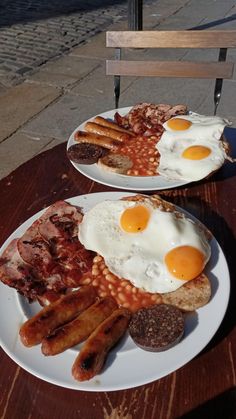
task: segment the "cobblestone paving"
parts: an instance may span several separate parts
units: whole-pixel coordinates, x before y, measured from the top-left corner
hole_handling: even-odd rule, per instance
[[[78,45],[90,37],[104,29],[110,24],[127,16],[127,1],[119,0],[23,0],[1,0],[0,5],[0,86],[10,86],[21,82],[25,77],[50,59],[63,55],[70,51],[73,47]]]

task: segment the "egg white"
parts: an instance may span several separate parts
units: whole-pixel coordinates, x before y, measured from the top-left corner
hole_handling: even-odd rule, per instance
[[[158,173],[171,179],[177,179],[189,181],[196,181],[204,178],[222,166],[227,156],[222,143],[221,138],[224,128],[230,122],[225,119],[218,117],[200,115],[192,112],[190,115],[178,116],[174,118],[182,118],[191,121],[192,125],[187,130],[176,131],[167,126],[167,122],[163,125],[166,130],[163,134],[156,147],[160,155],[160,159],[158,169]],[[210,155],[203,159],[199,160],[192,160],[182,157],[183,152],[187,147],[201,145],[209,148],[211,151]]]
[[[197,114],[199,113],[190,112],[189,114],[183,115],[178,115],[170,119],[184,119],[189,121],[193,123],[192,124],[187,130],[181,130],[181,134],[184,134],[184,132],[195,131],[195,130],[199,132],[201,129],[203,132],[204,136],[206,131],[208,134],[208,128],[210,133],[214,130],[217,136],[217,131],[221,134],[223,130],[226,125],[230,125],[230,123],[226,118],[222,118],[218,116],[208,116]],[[163,127],[168,131],[175,132],[177,131],[168,126],[168,121],[166,121],[163,125]]]
[[[119,278],[124,278],[129,280],[137,287],[152,293],[163,293],[173,291],[183,285],[186,281],[176,279],[168,270],[164,262],[164,259],[167,252],[175,247],[183,245],[188,245],[198,248],[204,255],[206,264],[210,256],[210,247],[203,233],[201,233],[198,226],[189,219],[176,217],[174,213],[164,212],[154,208],[149,201],[145,201],[145,205],[149,207],[151,215],[146,229],[137,233],[128,233],[121,228],[119,220],[123,211],[127,208],[138,204],[130,201],[105,201],[97,205],[85,214],[82,222],[79,227],[79,239],[84,246],[88,249],[96,252],[103,257],[108,268],[113,273]]]

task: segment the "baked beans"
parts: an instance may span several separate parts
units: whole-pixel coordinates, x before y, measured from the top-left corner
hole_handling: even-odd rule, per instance
[[[162,302],[162,298],[160,294],[154,294],[146,292],[144,290],[137,288],[133,285],[129,281],[124,279],[120,279],[113,274],[109,270],[105,265],[104,260],[101,256],[96,256],[93,261],[92,273],[84,276],[81,281],[81,285],[86,285],[90,284],[95,287],[98,294],[101,298],[108,296],[112,297],[116,300],[119,305],[129,309],[134,312],[143,307],[147,307],[154,304],[158,304]]]
[[[119,154],[121,154],[129,156],[133,162],[132,168],[127,171],[127,175],[134,176],[154,176],[158,175],[157,171],[157,167],[159,160],[159,155],[156,149],[156,145],[159,139],[160,139],[160,135],[157,135],[149,137],[139,136],[130,139],[122,145],[119,149]]]

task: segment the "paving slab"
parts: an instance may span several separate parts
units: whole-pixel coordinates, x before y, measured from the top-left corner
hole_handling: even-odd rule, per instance
[[[102,62],[100,66],[93,72],[87,75],[87,76],[71,89],[71,94],[75,94],[84,96],[94,98],[94,102],[98,102],[105,107],[107,102],[110,102],[110,98],[114,98],[114,76],[106,76],[105,66],[105,62]],[[133,77],[121,77],[121,92],[127,89],[135,78]]]
[[[124,91],[120,98],[120,106],[122,107],[141,102],[162,103],[169,103],[173,105],[180,103],[187,104],[188,108],[194,111],[198,112],[207,95],[210,90],[211,81],[203,80],[200,81],[193,79],[184,80],[179,78],[177,84],[176,79],[169,78],[165,79],[161,78],[145,78],[136,79],[131,86]],[[213,91],[212,93],[212,101],[213,99]]]
[[[81,123],[85,120],[97,114],[114,108],[114,92],[113,77],[105,76],[105,62],[103,61],[100,66],[77,83],[68,93],[63,95],[56,103],[45,110],[28,123],[22,129],[24,133],[35,134],[40,134],[66,140],[72,131]],[[135,78],[125,77],[121,83],[121,92],[125,91],[132,83]]]
[[[29,79],[26,79],[27,82],[41,85],[42,86],[50,86],[62,89],[70,88],[70,86],[72,86],[77,82],[77,78],[74,77],[66,74],[49,73],[49,72],[42,71],[38,71],[35,75],[36,76]]]
[[[48,62],[43,68],[38,71],[27,80],[31,81],[38,82],[50,85],[51,86],[63,87],[67,87],[73,84],[77,81],[81,79],[91,72],[99,66],[99,59],[95,60],[93,59],[85,60],[79,57],[73,55],[69,55],[52,62]]]
[[[129,106],[135,103],[143,102],[160,103],[169,103],[173,104],[182,103],[186,104],[190,110],[207,115],[210,115],[214,113],[214,88],[215,82],[212,80],[178,79],[178,82],[174,79],[143,78],[141,79],[136,79],[121,95],[119,105],[120,107]],[[236,81],[231,81],[225,80],[223,85],[222,96],[217,112],[221,116],[227,118],[232,122],[233,126],[236,126],[236,119],[234,99],[236,94]]]
[[[153,4],[147,5],[145,18],[143,28],[145,30],[148,25],[147,19],[148,21],[149,17],[150,19],[153,23],[153,27],[159,26],[162,22],[171,17],[171,19],[177,14],[182,12],[182,9],[186,7],[189,3],[189,0],[173,0],[169,1],[157,1]]]
[[[229,80],[224,80],[223,86],[222,95],[219,106],[218,107],[217,113],[227,118],[232,122],[232,126],[236,128],[236,115],[235,108],[236,86],[236,80],[231,81]]]
[[[93,96],[82,96],[71,94],[66,94],[59,101],[42,112],[38,117],[26,124],[22,130],[23,133],[37,136],[41,134],[45,136],[53,137],[64,141],[68,139],[71,133],[80,123],[96,114],[114,108],[113,97],[108,98],[105,103],[100,101],[95,101]]]
[[[113,56],[113,49],[106,48],[106,35],[105,31],[104,31],[89,39],[88,40],[85,44],[78,47],[73,48],[72,52],[68,55],[73,56],[77,56],[90,59],[90,58],[105,59]],[[109,30],[124,30],[128,28],[126,28],[127,24],[123,22],[121,23],[109,26]]]
[[[41,134],[40,137],[27,135],[19,132],[10,137],[8,140],[1,143],[0,152],[0,159],[1,163],[0,168],[0,178],[7,176],[10,172],[14,170],[19,166],[19,161],[21,165],[22,164],[30,159],[35,155],[41,152],[58,144],[61,141],[48,137],[43,137]]]
[[[0,141],[5,139],[13,133],[25,123],[60,96],[60,91],[55,88],[46,86],[46,87],[36,85],[34,84],[25,83],[10,89],[0,96]]]

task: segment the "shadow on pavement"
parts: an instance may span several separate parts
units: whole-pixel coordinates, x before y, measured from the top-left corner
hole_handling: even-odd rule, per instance
[[[223,24],[236,20],[236,14],[233,14],[233,15],[226,17],[213,21],[211,21],[205,24],[195,26],[195,27],[190,28],[190,30],[202,30],[216,27]]]
[[[124,0],[52,0],[51,1],[45,0],[1,0],[0,5],[0,27],[9,26],[16,24],[20,24],[37,20],[46,19],[61,16],[67,16],[71,14],[80,12],[83,13],[90,11],[94,11],[100,8],[113,7],[117,5],[124,5],[128,2]]]

